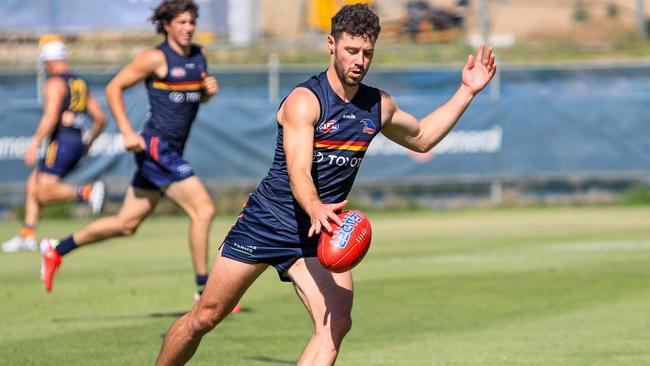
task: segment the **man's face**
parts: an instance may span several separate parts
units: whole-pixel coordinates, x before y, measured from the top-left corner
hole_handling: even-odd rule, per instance
[[[43,62],[43,65],[46,72],[51,75],[58,73],[56,72],[61,72],[62,68],[66,65],[66,61],[64,60],[49,60]]]
[[[336,72],[341,81],[348,86],[356,86],[362,81],[370,66],[373,57],[375,40],[369,37],[357,36],[353,36],[347,33],[343,33],[337,41],[330,35],[328,38],[328,46],[332,52]]]
[[[183,12],[175,17],[171,22],[165,24],[164,28],[167,33],[168,40],[170,40],[182,46],[190,46],[193,34],[196,27],[196,21],[190,12]]]

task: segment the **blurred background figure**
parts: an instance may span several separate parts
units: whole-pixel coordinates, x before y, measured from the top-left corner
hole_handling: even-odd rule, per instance
[[[157,46],[140,53],[113,78],[106,87],[106,95],[114,118],[122,134],[125,148],[134,153],[137,167],[118,213],[92,222],[83,228],[60,240],[44,239],[41,243],[41,276],[47,291],[51,291],[53,277],[61,264],[63,256],[82,246],[103,241],[110,238],[133,235],[139,226],[156,207],[164,194],[180,206],[190,216],[189,245],[194,269],[197,288],[196,297],[200,296],[208,277],[208,238],[214,211],[212,199],[190,165],[183,157],[183,152],[200,105],[209,101],[218,91],[217,79],[208,75],[208,67],[204,48],[192,42],[199,11],[198,6],[191,0],[165,0],[156,7],[149,19],[156,29],[166,39]],[[149,117],[141,133],[136,132],[127,114],[124,101],[124,91],[143,81],[147,84]]]
[[[86,81],[72,73],[67,60],[67,49],[64,43],[59,40],[54,40],[44,44],[38,60],[44,64],[48,77],[43,86],[44,103],[42,116],[37,129],[32,137],[24,156],[25,165],[31,167],[36,164],[42,142],[48,141],[45,157],[39,160],[38,167],[28,176],[25,188],[25,213],[23,226],[17,235],[10,240],[2,244],[2,251],[36,250],[36,227],[42,205],[55,201],[80,200],[87,202],[92,208],[93,213],[98,214],[101,210],[104,198],[104,184],[100,181],[90,184],[75,186],[62,181],[88,151],[104,127],[105,117],[103,110],[93,95],[89,93]],[[84,130],[89,119],[93,121],[90,132],[85,135]]]

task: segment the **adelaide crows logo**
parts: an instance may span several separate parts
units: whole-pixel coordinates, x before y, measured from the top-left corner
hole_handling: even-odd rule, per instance
[[[327,121],[323,123],[319,126],[318,130],[323,133],[327,133],[332,132],[338,130],[339,126],[338,121],[333,119]]]
[[[365,124],[364,125],[362,132],[365,133],[369,134],[373,134],[376,132],[376,128],[374,122],[369,119],[363,119],[359,122],[361,123]]]

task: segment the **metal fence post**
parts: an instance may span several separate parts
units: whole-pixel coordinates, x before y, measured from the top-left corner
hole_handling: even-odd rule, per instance
[[[46,73],[45,69],[43,65],[40,61],[37,61],[36,70],[36,86],[35,84],[36,90],[37,102],[39,105],[43,105],[43,86],[46,79]]]
[[[502,67],[500,64],[500,58],[495,54],[495,64],[497,64],[497,70],[495,75],[493,79],[490,84],[489,97],[491,101],[495,102],[499,100],[501,96],[501,71]]]
[[[269,104],[274,104],[278,102],[279,96],[279,61],[278,57],[276,53],[270,53],[267,64],[268,68],[268,86]]]
[[[494,204],[499,205],[503,203],[503,185],[501,181],[496,180],[491,183],[490,188],[490,200],[492,204]]]
[[[645,17],[645,7],[644,0],[637,0],[636,10],[637,30],[638,35],[640,39],[647,39],[647,25]]]
[[[479,23],[482,40],[482,44],[487,44],[489,39],[490,33],[490,18],[489,9],[488,5],[487,0],[480,0],[478,9],[479,13]]]

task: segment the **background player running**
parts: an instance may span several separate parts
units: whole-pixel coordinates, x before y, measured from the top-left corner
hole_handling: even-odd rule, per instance
[[[451,130],[477,93],[483,89],[495,74],[496,68],[492,51],[481,46],[475,56],[470,55],[463,69],[461,86],[448,101],[420,121],[398,107],[395,101],[388,93],[361,83],[371,63],[380,27],[377,16],[365,5],[344,6],[332,19],[332,29],[327,41],[331,55],[328,70],[297,86],[282,103],[277,113],[278,133],[274,162],[269,172],[250,198],[240,217],[226,238],[218,255],[203,296],[195,307],[172,325],[165,338],[157,361],[157,365],[180,365],[188,361],[196,350],[203,336],[221,321],[260,274],[270,265],[275,267],[282,279],[290,280],[310,315],[314,329],[311,337],[297,363],[301,365],[332,365],[335,361],[343,338],[350,328],[353,297],[352,273],[331,273],[324,269],[316,257],[317,239],[322,230],[331,230],[330,220],[341,224],[335,212],[343,208],[362,159],[370,141],[380,132],[398,144],[418,152],[430,151]]]
[[[99,103],[90,93],[86,82],[71,72],[67,59],[67,48],[61,41],[55,40],[44,45],[39,58],[49,76],[43,86],[44,102],[43,115],[26,151],[24,158],[25,163],[29,168],[36,163],[42,142],[49,138],[45,157],[41,159],[37,168],[31,173],[26,182],[25,213],[24,224],[18,235],[3,244],[1,248],[5,252],[36,249],[36,227],[42,205],[55,201],[62,201],[79,199],[87,202],[91,205],[93,213],[99,213],[102,207],[104,198],[104,184],[98,181],[93,184],[74,186],[61,180],[71,172],[101,132],[105,123],[105,115]],[[93,121],[92,128],[86,140],[84,134],[85,123],[90,117]]]
[[[52,290],[52,279],[61,262],[63,256],[80,246],[97,242],[113,237],[132,235],[140,224],[155,207],[164,194],[179,205],[191,218],[189,241],[199,294],[207,279],[207,263],[208,235],[214,211],[212,200],[202,183],[182,156],[187,138],[201,102],[207,102],[218,90],[217,79],[207,75],[207,64],[203,49],[198,45],[191,43],[198,15],[198,8],[192,0],[166,0],[156,7],[150,19],[160,33],[165,34],[165,41],[156,47],[142,52],[116,75],[106,87],[106,94],[109,105],[124,139],[125,147],[134,153],[138,167],[126,192],[121,209],[116,215],[99,219],[62,240],[44,240],[41,244],[42,257],[41,276],[47,291]],[[127,116],[123,99],[124,90],[144,79],[149,98],[150,116],[141,134],[135,132]]]

